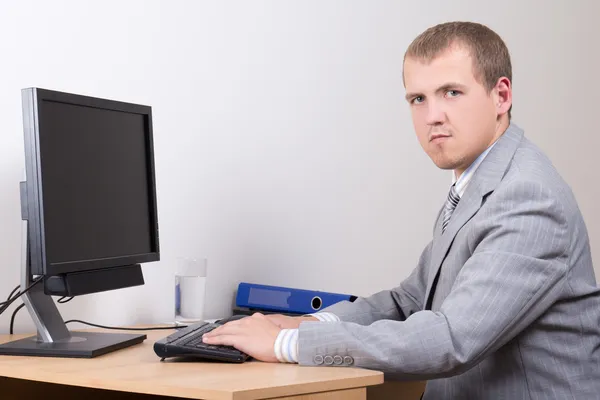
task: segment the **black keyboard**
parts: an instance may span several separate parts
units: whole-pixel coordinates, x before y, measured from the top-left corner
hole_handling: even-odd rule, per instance
[[[201,359],[213,360],[239,363],[244,362],[250,358],[247,354],[240,351],[231,346],[215,345],[211,345],[207,344],[202,341],[202,335],[221,325],[217,323],[200,322],[183,328],[172,334],[155,342],[154,347],[154,351],[162,360],[173,357],[191,357]]]

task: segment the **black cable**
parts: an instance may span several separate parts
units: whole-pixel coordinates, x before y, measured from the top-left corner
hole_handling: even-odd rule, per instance
[[[70,297],[65,300],[64,299],[68,296],[64,296],[60,298],[57,302],[61,304],[64,304],[72,300],[73,300],[74,296]]]
[[[12,336],[13,332],[14,322],[17,314],[25,305],[25,303],[23,303],[13,311],[10,322],[10,330],[9,332]],[[67,297],[65,295],[58,300],[58,303],[64,304],[70,301],[74,298],[74,296],[67,299],[68,300],[62,300]],[[19,288],[18,286],[17,289]],[[14,289],[13,292],[14,294]]]
[[[20,289],[20,285],[17,285],[11,292],[8,297],[7,300],[8,301],[10,300],[13,295],[14,294]]]
[[[65,324],[71,323],[75,322],[88,325],[95,327],[107,329],[122,330],[137,331],[160,330],[166,330],[179,329],[188,327],[184,325],[178,326],[161,327],[149,328],[128,328],[118,327],[106,326],[92,323],[80,320],[74,319],[72,320],[65,321]]]
[[[25,290],[17,292],[12,298],[2,303],[0,303],[0,315],[16,300],[32,288],[43,279],[43,276],[40,276],[29,285]]]
[[[71,320],[65,321],[65,324],[76,322],[96,327],[107,329],[121,330],[138,331],[158,330],[162,330],[181,329],[187,327],[186,325],[163,327],[147,328],[132,328],[114,327],[101,325],[74,319],[76,320]],[[13,329],[15,317],[19,310],[23,308],[26,305],[23,303],[13,311],[11,318],[10,325],[10,334],[13,335]]]
[[[17,291],[16,294],[14,289],[11,293],[15,293],[14,296],[13,296],[6,301],[0,303],[0,314],[6,310],[12,303],[25,293],[30,290],[38,283],[43,279],[42,275],[35,280],[23,291]]]
[[[14,322],[16,315],[20,309],[21,309],[26,305],[23,303],[13,311],[13,313],[11,317],[10,326],[10,332],[11,336],[13,334],[13,330]],[[70,297],[65,300],[64,299],[68,296],[62,296],[58,301],[58,303],[64,304],[70,301],[74,298],[74,296]]]
[[[1,307],[8,303],[11,299],[14,294],[20,289],[20,285],[18,285],[12,290],[8,297],[6,301],[0,303],[0,307]]]
[[[10,322],[10,330],[9,332],[12,336],[13,332],[13,328],[16,315],[20,309],[22,309],[25,305],[25,303],[23,303],[13,311]]]
[[[161,330],[181,329],[187,327],[187,325],[182,325],[165,327],[145,328],[130,328],[106,326],[75,319],[71,320],[65,321],[66,324],[75,322],[99,328],[119,330],[138,331]],[[0,303],[0,315],[16,300],[32,288],[44,278],[41,276],[34,281],[22,292],[15,293],[21,286],[17,286],[11,293],[7,301]],[[20,310],[26,305],[23,303],[13,311],[10,323],[10,334],[13,334],[14,321],[19,310]],[[63,304],[72,300],[75,297],[73,296],[65,300],[66,296],[62,296],[58,301],[59,303]]]

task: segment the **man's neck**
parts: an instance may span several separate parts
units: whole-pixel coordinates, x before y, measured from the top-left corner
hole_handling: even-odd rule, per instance
[[[502,119],[498,121],[493,139],[484,150],[475,157],[467,167],[463,169],[455,169],[454,172],[455,181],[458,181],[463,173],[471,166],[473,162],[491,146],[501,137],[508,128],[510,124],[510,121],[506,115]]]

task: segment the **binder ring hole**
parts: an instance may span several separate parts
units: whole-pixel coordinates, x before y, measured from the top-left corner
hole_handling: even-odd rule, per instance
[[[322,301],[320,297],[316,296],[312,299],[311,303],[311,307],[315,310],[317,310],[321,308],[322,306]]]

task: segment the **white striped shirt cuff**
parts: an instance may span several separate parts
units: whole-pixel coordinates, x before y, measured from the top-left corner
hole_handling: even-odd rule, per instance
[[[309,314],[309,315],[313,316],[323,322],[339,322],[340,318],[336,315],[332,313],[328,312],[319,312],[321,313]]]
[[[275,342],[274,349],[276,357],[279,362],[286,363],[298,363],[298,329],[282,329],[278,335]]]
[[[298,329],[282,329],[276,339],[274,346],[274,350],[277,360],[282,363],[298,363],[298,336],[299,332]],[[338,322],[341,320],[335,314],[327,312],[320,312],[322,313],[308,314],[323,322]]]

